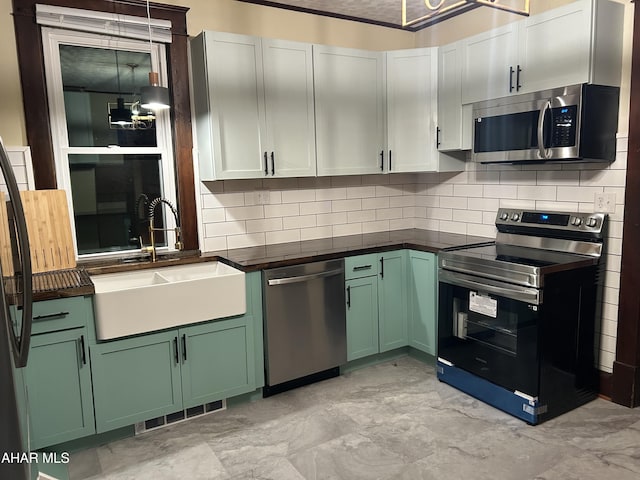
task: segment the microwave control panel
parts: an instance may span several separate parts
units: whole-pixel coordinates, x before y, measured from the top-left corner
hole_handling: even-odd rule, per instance
[[[577,105],[568,105],[570,106],[557,107],[551,109],[551,124],[552,128],[551,145],[553,147],[570,147],[574,146],[576,142],[577,118]]]

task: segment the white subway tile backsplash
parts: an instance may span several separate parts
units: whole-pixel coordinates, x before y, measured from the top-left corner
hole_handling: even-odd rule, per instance
[[[391,208],[398,207],[409,207],[415,205],[415,195],[405,195],[403,196],[399,196],[389,197],[389,205]]]
[[[210,237],[204,239],[203,251],[209,252],[221,250],[227,250],[227,236],[222,236],[220,237]]]
[[[372,198],[376,196],[376,186],[354,186],[346,189],[346,199],[359,198]],[[332,198],[335,199],[340,199],[338,198]],[[340,198],[345,198],[344,196]]]
[[[203,208],[202,211],[202,221],[205,223],[222,222],[226,220],[225,213],[225,208]]]
[[[232,207],[226,209],[226,220],[230,221],[237,220],[235,221],[244,220],[262,218],[265,216],[264,211],[264,207],[260,205],[255,206],[241,207]]]
[[[390,197],[377,197],[375,198],[366,198],[362,199],[362,209],[365,210],[371,209],[388,208],[390,207]]]
[[[320,214],[325,213],[331,213],[331,201],[320,201],[316,202],[301,203],[300,207],[300,215]]]
[[[342,224],[347,223],[347,212],[336,212],[338,213],[321,214],[317,215],[317,226],[323,226],[329,225]]]
[[[517,186],[513,185],[506,185],[488,184],[484,184],[483,195],[486,198],[493,198],[502,199],[509,198],[513,199],[517,198]]]
[[[239,248],[243,248],[256,246],[265,245],[265,233],[259,232],[260,233],[255,233],[240,235],[233,235],[227,236],[227,248],[232,249]]]
[[[338,224],[333,226],[333,236],[339,236],[356,235],[362,233],[362,223],[356,223],[354,224]]]
[[[300,215],[300,205],[296,203],[290,204],[268,205],[264,205],[264,216],[268,218],[271,217],[275,217],[296,216]]]
[[[406,218],[400,219],[393,219],[389,220],[389,230],[396,230],[405,229],[418,228],[416,225],[416,219]],[[380,221],[383,222],[385,221]]]
[[[455,184],[454,189],[453,195],[457,197],[482,197],[483,193],[483,186],[474,184],[473,185]]]
[[[205,235],[208,239],[208,237],[213,237],[226,236],[246,233],[246,225],[244,221],[240,222],[228,222],[212,223],[205,225]]]
[[[265,240],[267,244],[272,244],[292,242],[299,242],[301,237],[299,229],[295,229],[291,230],[287,230],[266,232]]]
[[[535,185],[536,183],[537,175],[535,171],[501,171],[500,174],[500,183],[503,184],[530,185]]]
[[[427,216],[435,219],[448,221],[452,220],[452,209],[448,208],[427,208]]]
[[[624,187],[626,182],[626,170],[589,170],[589,171],[580,171],[580,186],[617,187]]]
[[[302,216],[286,217],[282,217],[282,225],[283,229],[308,228],[311,227],[315,227],[317,219],[316,215],[300,215]]]
[[[362,199],[352,199],[350,200],[336,200],[332,201],[332,212],[352,211],[357,210],[362,210]]]
[[[342,200],[347,198],[347,188],[343,187],[338,188],[320,189],[316,189],[316,200],[320,201],[327,200]],[[357,186],[353,188],[358,188]]]
[[[448,221],[440,221],[440,231],[451,233],[463,234],[467,234],[467,224],[463,223]]]
[[[468,198],[468,207],[470,210],[491,211],[496,212],[499,207],[499,200],[491,198]]]
[[[557,186],[557,201],[584,202],[589,202],[593,205],[595,198],[595,194],[603,192],[603,187],[568,186]]]
[[[275,217],[273,218],[253,220],[247,220],[246,225],[246,229],[247,233],[265,232],[275,230],[283,230],[283,218],[279,217]]]
[[[573,185],[578,186],[580,179],[580,172],[576,171],[566,171],[562,170],[556,171],[538,171],[537,174],[536,181],[537,185]]]
[[[380,209],[376,210],[376,220],[386,220],[403,218],[403,212],[402,208],[391,208],[387,209]]]
[[[440,201],[439,206],[442,208],[447,208],[466,209],[468,204],[466,197],[456,197],[440,196]]]
[[[297,190],[290,190],[282,191],[282,203],[289,203],[310,202],[314,202],[316,199],[316,189],[299,189]]]
[[[483,224],[483,212],[479,211],[469,210],[457,210],[453,209],[453,221],[463,223],[472,223]]]
[[[318,239],[331,237],[333,229],[334,228],[330,225],[326,226],[317,227],[309,228],[300,228],[300,241]]]
[[[347,223],[370,222],[376,221],[376,210],[360,210],[358,211],[353,211],[347,212]]]
[[[483,224],[469,224],[467,227],[467,234],[470,235],[485,237],[493,239],[496,235],[496,229],[494,224],[489,225]]]
[[[235,193],[222,193],[213,195],[209,194],[204,194],[202,198],[202,204],[203,208],[219,208],[223,207],[226,208],[240,206],[245,206],[245,196],[243,192],[237,192]]]
[[[518,185],[518,199],[535,200],[556,200],[557,192],[557,187],[553,186],[529,185]]]
[[[371,233],[375,232],[388,231],[391,229],[389,220],[378,220],[380,221],[363,222],[362,227],[362,233]]]

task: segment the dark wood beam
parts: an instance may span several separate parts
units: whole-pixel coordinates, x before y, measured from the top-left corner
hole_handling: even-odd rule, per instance
[[[198,239],[192,147],[193,146],[188,75],[188,40],[185,7],[150,3],[151,18],[172,21],[172,43],[167,45],[169,72],[169,88],[172,101],[171,120],[173,132],[174,152],[176,167],[178,198],[184,246],[188,250],[198,250]],[[35,20],[35,6],[38,0],[13,0],[13,14],[28,142],[32,152],[35,182],[38,189],[57,188],[48,105],[40,29]],[[46,0],[49,5],[137,16],[146,18],[146,2],[142,0]]]
[[[640,406],[640,294],[640,221],[640,10],[637,6],[634,10],[633,51],[632,62],[628,154],[627,164],[621,274],[616,351],[616,358],[613,369],[612,386],[612,401],[630,407]]]

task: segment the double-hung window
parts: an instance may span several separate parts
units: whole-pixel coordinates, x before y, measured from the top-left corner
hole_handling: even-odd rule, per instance
[[[137,252],[142,244],[148,244],[149,202],[160,196],[175,205],[176,199],[175,176],[169,110],[150,111],[140,105],[142,87],[148,84],[149,71],[159,72],[161,84],[167,84],[165,47],[162,43],[127,37],[43,26],[42,33],[46,78],[58,188],[66,189],[73,226],[77,255],[83,258]],[[175,221],[169,210],[159,207],[154,218],[155,226],[167,229],[166,235],[158,240],[161,245],[173,245]],[[41,115],[45,112],[27,112],[28,115]]]

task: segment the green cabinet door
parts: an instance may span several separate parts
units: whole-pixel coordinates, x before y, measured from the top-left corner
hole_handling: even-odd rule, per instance
[[[24,370],[24,380],[27,387],[31,434],[31,446],[33,450],[82,437],[95,433],[91,383],[91,376],[86,343],[87,333],[86,328],[77,328],[33,336],[28,363]]]
[[[350,361],[378,353],[379,349],[378,320],[378,280],[376,276],[370,276],[346,281],[346,295],[347,309],[346,313],[347,333],[347,360]]]
[[[178,411],[182,409],[179,339],[177,330],[176,330],[92,345],[90,349],[93,379],[96,431],[100,433]]]
[[[199,405],[249,392],[255,390],[255,368],[253,326],[251,317],[242,316],[180,329],[180,346],[182,386],[184,409]]]
[[[436,355],[436,314],[437,306],[436,299],[437,283],[436,279],[437,273],[437,265],[436,254],[409,250],[408,308],[410,346],[431,355]]]
[[[400,250],[379,254],[378,279],[379,325],[379,345],[381,353],[408,345],[407,304],[407,297],[406,250]]]

